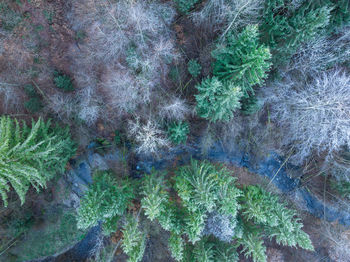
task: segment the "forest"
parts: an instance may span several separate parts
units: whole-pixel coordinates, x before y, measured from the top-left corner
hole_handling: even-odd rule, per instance
[[[0,0],[0,261],[9,262],[294,262],[350,262],[350,0]]]

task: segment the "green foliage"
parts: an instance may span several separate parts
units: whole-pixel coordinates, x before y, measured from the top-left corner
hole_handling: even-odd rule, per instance
[[[236,216],[238,208],[239,210],[238,198],[241,194],[240,190],[235,185],[235,178],[232,177],[227,169],[223,168],[218,168],[206,161],[200,162],[192,160],[191,165],[182,167],[179,170],[175,179],[176,182],[175,187],[179,196],[182,200],[182,204],[191,212],[211,212],[216,209],[225,214]]]
[[[350,182],[344,181],[332,181],[331,184],[332,189],[336,190],[341,196],[350,200]]]
[[[189,166],[181,167],[175,179],[175,188],[179,197],[181,198],[182,204],[187,210],[187,216],[185,219],[185,230],[190,242],[194,243],[201,239],[201,234],[204,229],[207,212],[212,212],[215,210],[222,214],[231,215],[235,217],[239,208],[238,197],[241,195],[240,190],[235,187],[235,180],[225,168],[218,168],[207,162],[199,162],[193,160]]]
[[[141,203],[142,206],[145,211],[146,216],[152,221],[160,216],[161,213],[164,212],[165,204],[168,200],[169,196],[166,188],[163,175],[157,176],[157,173],[153,171],[152,174],[145,176],[142,189],[143,189],[142,193],[144,197],[142,198]]]
[[[348,25],[350,21],[350,2],[347,0],[318,0],[316,1],[312,1],[313,7],[316,8],[327,6],[331,7],[330,18],[329,24],[326,31],[331,32],[336,31],[343,26]]]
[[[138,221],[134,216],[129,216],[125,225],[122,231],[123,235],[122,246],[123,251],[129,256],[128,262],[136,262],[141,261],[142,258],[145,250],[145,245],[146,235],[142,232],[140,231]]]
[[[275,66],[282,64],[287,61],[296,51],[301,44],[311,40],[319,34],[328,26],[329,22],[331,8],[327,6],[323,6],[315,8],[312,7],[312,1],[306,1],[300,8],[295,11],[289,10],[288,3],[283,0],[272,0],[266,2],[263,17],[263,22],[261,25],[261,29],[264,34],[265,41],[271,48],[273,55],[273,62]]]
[[[195,260],[197,262],[214,262],[214,245],[211,243],[204,240],[198,242],[195,247],[193,251]]]
[[[29,100],[24,103],[25,108],[30,112],[33,113],[35,113],[41,110],[43,106],[41,100],[40,96],[34,87],[35,86],[30,85],[26,85],[24,90],[29,98]]]
[[[266,248],[263,244],[263,242],[261,234],[259,234],[259,231],[255,230],[254,231],[244,234],[242,238],[238,240],[238,243],[243,246],[242,253],[244,253],[246,258],[247,257],[251,256],[252,257],[254,262],[267,262],[265,252],[266,252]]]
[[[41,110],[43,106],[40,98],[36,97],[33,97],[24,103],[25,108],[30,112],[32,113],[36,113],[40,111]]]
[[[263,226],[264,230],[270,238],[276,237],[276,241],[277,243],[294,247],[294,246],[298,245],[302,248],[309,250],[314,250],[311,241],[306,233],[302,229],[303,225],[300,223],[300,219],[296,218],[296,214],[293,210],[286,208],[284,204],[280,203],[277,197],[257,186],[247,186],[244,191],[244,201],[242,205],[243,210],[242,214],[246,220],[254,222],[254,224]]]
[[[2,240],[4,243],[8,242],[12,239],[14,239],[25,233],[30,229],[34,222],[35,221],[32,210],[25,210],[21,209],[19,213],[19,210],[13,210],[13,212],[11,212],[11,215],[7,217],[3,216],[0,221],[0,224],[3,225],[5,224],[7,229],[2,238],[0,242],[1,250],[3,247],[2,243],[3,244]]]
[[[269,71],[271,64],[270,60],[271,56],[269,49],[263,45],[259,45],[259,38],[258,27],[249,25],[241,33],[236,36],[233,32],[229,32],[226,36],[223,46],[219,46],[212,52],[212,56],[216,59],[213,66],[214,70],[214,76],[218,77],[221,81],[230,81],[235,86],[240,87],[244,95],[247,96],[248,92],[254,92],[253,87],[255,85],[262,84],[263,80],[267,77],[267,71]]]
[[[175,83],[177,83],[181,82],[181,73],[178,67],[176,66],[172,66],[169,71],[169,74],[168,75],[171,80]]]
[[[73,85],[72,80],[69,76],[59,72],[55,71],[54,74],[54,83],[56,87],[65,91],[70,92],[68,91],[73,91],[74,89]]]
[[[187,235],[189,241],[193,244],[194,244],[201,239],[203,230],[204,230],[205,226],[205,222],[207,217],[205,213],[202,211],[199,211],[195,212],[189,212],[185,218],[185,225],[183,229],[185,234]]]
[[[74,37],[76,41],[81,42],[85,40],[87,36],[87,33],[86,32],[82,30],[79,30],[75,32],[75,37]]]
[[[50,121],[46,122],[40,119],[36,122],[32,121],[32,128],[29,127],[23,122],[21,126],[18,121],[9,117],[4,116],[0,118],[0,192],[5,206],[7,206],[7,192],[10,191],[10,185],[16,191],[23,205],[25,199],[25,195],[29,187],[32,186],[38,191],[46,186],[46,181],[52,178],[59,172],[64,172],[65,167],[70,157],[74,155],[75,151],[75,145],[70,138],[69,130],[56,127],[52,127]]]
[[[220,262],[235,262],[239,261],[239,258],[235,248],[232,244],[222,243],[224,242],[219,242],[215,244],[215,261]]]
[[[169,238],[168,243],[168,244],[171,255],[176,261],[182,261],[183,257],[184,249],[185,244],[183,239],[182,239],[181,235],[173,234],[173,232]]]
[[[155,219],[157,219],[162,227],[166,230],[178,233],[180,232],[179,226],[180,220],[176,215],[177,211],[175,206],[169,201],[169,193],[167,192],[167,188],[164,181],[164,174],[160,174],[154,171],[153,170],[152,174],[145,176],[142,189],[143,189],[142,194],[144,196],[141,201],[142,208],[143,208],[147,217],[152,221]]]
[[[184,14],[188,14],[191,9],[200,1],[198,0],[174,0],[177,6],[179,11]]]
[[[168,127],[168,136],[171,142],[177,145],[178,144],[184,143],[186,142],[189,131],[189,126],[188,122],[184,122],[180,121],[179,122],[175,122],[171,123]]]
[[[260,104],[259,106],[258,100],[255,95],[251,94],[250,93],[248,97],[243,97],[241,101],[241,105],[242,104],[241,110],[244,114],[248,115],[256,113],[260,108]]]
[[[212,78],[208,78],[202,81],[203,82],[195,87],[199,93],[195,96],[197,101],[196,110],[198,115],[213,122],[215,122],[219,120],[228,121],[232,119],[234,110],[239,109],[241,105],[239,101],[243,95],[240,87],[236,86],[230,82],[225,82],[220,81],[216,76]]]
[[[262,262],[266,261],[265,248],[263,244],[263,237],[275,238],[277,243],[290,246],[297,246],[309,250],[313,250],[312,244],[307,234],[302,230],[302,226],[294,211],[286,208],[284,204],[279,202],[278,197],[271,194],[256,186],[245,187],[243,191],[236,187],[235,179],[228,170],[222,167],[217,167],[206,161],[201,162],[192,160],[190,165],[180,167],[176,172],[173,189],[168,188],[164,180],[164,175],[160,175],[154,172],[145,178],[143,185],[143,197],[141,203],[147,217],[153,220],[157,219],[163,229],[170,231],[169,247],[173,257],[179,261],[238,261],[236,250],[238,246],[242,245],[245,256],[251,256],[253,260]],[[209,234],[216,237],[215,241],[209,242],[204,236]],[[236,246],[223,243],[219,239],[227,241],[235,240]],[[234,223],[221,222],[220,219],[231,219]],[[185,245],[184,239],[187,239],[190,245]],[[216,223],[222,223],[219,230]]]
[[[126,209],[134,197],[133,188],[128,180],[116,181],[112,176],[113,174],[109,172],[102,172],[95,174],[94,181],[81,201],[81,204],[78,210],[77,219],[77,226],[81,229],[86,229],[92,226],[97,225],[99,221],[104,222],[103,228],[106,235],[110,234],[112,232],[116,231],[116,224],[119,218],[124,214]]]
[[[196,77],[200,75],[202,68],[202,66],[196,61],[198,60],[191,59],[188,63],[187,65],[188,71],[193,77]]]
[[[187,248],[187,252],[186,256],[184,261],[193,262],[191,261],[200,262],[204,261],[215,262],[235,262],[239,261],[238,255],[236,251],[236,247],[230,243],[226,243],[219,241],[207,238],[203,238],[201,241],[197,242],[193,248]],[[192,253],[190,255],[188,253]]]

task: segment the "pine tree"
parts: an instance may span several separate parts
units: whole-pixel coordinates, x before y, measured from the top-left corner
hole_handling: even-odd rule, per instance
[[[214,246],[212,243],[205,241],[207,240],[203,240],[199,242],[198,242],[195,247],[193,251],[195,260],[197,262],[212,262],[216,261],[214,259],[215,252],[214,254]]]
[[[348,25],[350,21],[350,2],[347,0],[315,0],[317,1],[312,1],[312,5],[314,8],[318,8],[322,7],[327,6],[331,7],[330,18],[329,24],[327,28],[327,32],[336,32],[341,28],[344,26]]]
[[[122,243],[122,247],[123,251],[129,256],[128,262],[138,262],[142,260],[145,249],[145,246],[146,236],[139,228],[139,224],[138,219],[133,216],[128,216],[128,217],[124,227],[122,230],[123,236]]]
[[[195,96],[197,101],[196,110],[198,115],[213,122],[215,122],[219,120],[228,121],[233,117],[233,111],[240,108],[240,100],[243,95],[240,87],[234,85],[230,82],[223,83],[216,77],[204,79],[201,84],[196,85],[196,89],[200,93]]]
[[[177,261],[182,261],[183,257],[184,249],[185,244],[183,239],[182,239],[181,235],[174,234],[172,233],[169,238],[168,243],[169,249],[171,253],[171,256]]]
[[[81,201],[77,216],[77,226],[81,229],[86,229],[92,226],[97,225],[99,221],[103,222],[104,233],[107,235],[116,230],[116,224],[120,217],[124,214],[127,207],[134,197],[133,188],[127,180],[123,180],[118,183],[115,179],[112,178],[112,174],[108,172],[100,172],[95,174],[94,181]]]
[[[176,182],[175,187],[179,196],[182,200],[183,205],[191,212],[203,211],[207,211],[209,212],[213,211],[216,205],[215,201],[217,200],[217,183],[216,179],[217,175],[215,167],[209,163],[205,162],[201,163],[192,159],[190,166],[181,167],[176,178]]]
[[[238,244],[242,245],[243,246],[242,253],[244,253],[245,257],[249,257],[250,256],[252,257],[254,262],[266,262],[266,248],[263,244],[262,236],[260,231],[260,235],[258,230],[253,230],[253,231],[245,233],[242,238],[238,239]]]
[[[295,11],[288,6],[289,1],[279,0],[272,0],[270,1],[266,1],[263,18],[263,22],[260,28],[264,35],[264,40],[271,48],[273,55],[273,63],[275,67],[287,61],[296,51],[301,44],[311,40],[319,34],[328,26],[329,22],[331,8],[324,6],[313,8],[312,5],[312,1],[305,1],[305,3]]]
[[[25,201],[25,196],[29,186],[32,186],[38,191],[46,186],[46,182],[53,177],[59,172],[64,172],[65,167],[70,157],[74,155],[76,148],[74,142],[70,139],[69,130],[51,126],[50,120],[46,123],[40,119],[36,122],[32,120],[32,126],[28,127],[24,122],[21,124],[15,119],[4,116],[0,118],[0,193],[5,206],[7,206],[7,194],[12,188],[16,191],[21,201],[22,205]]]
[[[175,122],[171,123],[168,127],[168,134],[169,140],[173,143],[177,145],[186,142],[189,131],[189,126],[188,122],[178,121],[180,122]]]
[[[286,208],[284,204],[279,201],[278,197],[271,194],[257,186],[249,186],[239,190],[235,184],[236,180],[226,168],[215,166],[209,162],[192,160],[190,165],[180,167],[176,172],[174,190],[165,186],[164,175],[159,178],[151,176],[144,180],[143,193],[144,197],[141,201],[147,216],[157,219],[162,228],[170,232],[169,247],[173,257],[179,261],[221,261],[233,262],[239,260],[235,249],[242,245],[242,251],[247,257],[251,256],[254,262],[266,262],[266,257],[263,237],[275,238],[277,243],[290,246],[298,245],[304,249],[313,250],[312,244],[308,235],[302,230],[303,226],[293,210]],[[211,236],[209,242],[206,236]],[[156,199],[156,201],[149,201],[149,199]],[[233,240],[237,245],[232,245]],[[187,245],[184,239],[188,240]]]
[[[142,208],[143,208],[147,217],[152,221],[157,219],[162,228],[169,231],[176,233],[180,233],[180,227],[181,219],[176,216],[177,210],[176,206],[169,199],[169,194],[167,191],[167,187],[164,180],[164,174],[158,173],[154,171],[149,175],[145,176],[143,183],[142,189],[142,193],[143,197],[141,201]]]
[[[144,179],[142,189],[143,189],[142,193],[144,197],[142,198],[141,203],[142,207],[144,210],[147,217],[152,221],[160,216],[161,212],[163,212],[165,208],[165,205],[169,198],[166,188],[163,175],[158,175],[154,170],[150,175],[146,175]]]
[[[249,186],[245,188],[243,197],[244,201],[242,205],[243,212],[242,212],[244,219],[252,221],[257,225],[262,225],[266,234],[271,238],[276,237],[276,242],[284,245],[293,246],[299,245],[302,248],[309,250],[314,250],[311,241],[306,233],[302,229],[303,225],[297,217],[296,219],[296,214],[293,210],[286,208],[284,204],[280,203],[277,197],[257,186]]]
[[[244,95],[247,96],[249,91],[250,92],[254,93],[253,86],[261,84],[266,77],[271,65],[270,61],[271,57],[269,49],[265,46],[259,44],[259,38],[258,27],[249,25],[241,33],[236,36],[233,31],[228,33],[224,42],[224,46],[218,46],[217,49],[212,52],[212,56],[217,60],[214,63],[214,76],[218,77],[221,81],[229,81],[235,86],[240,87]]]

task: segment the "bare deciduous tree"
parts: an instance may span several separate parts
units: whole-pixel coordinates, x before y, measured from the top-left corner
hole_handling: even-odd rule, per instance
[[[350,60],[350,27],[348,26],[343,28],[338,32],[336,36],[330,36],[332,37],[326,35],[318,37],[311,41],[306,43],[300,47],[298,51],[292,58],[286,67],[279,71],[284,75],[286,75],[292,71],[296,71],[303,74],[305,76],[314,74],[327,69],[333,66]]]
[[[321,153],[327,153],[328,158],[343,146],[349,144],[350,140],[350,76],[338,69],[318,75],[316,75],[313,80],[306,83],[290,79],[286,81],[277,83],[271,88],[266,89],[268,100],[271,105],[271,117],[283,130],[284,134],[283,139],[284,145],[289,145],[293,144],[295,149],[295,155],[292,157],[295,163],[302,163],[312,152]]]
[[[144,108],[148,106],[151,100],[161,95],[157,91],[162,89],[169,70],[169,65],[178,55],[175,49],[175,36],[169,27],[176,14],[175,8],[169,3],[152,2],[139,0],[129,1],[78,0],[73,3],[73,10],[68,16],[74,29],[86,32],[86,37],[79,44],[79,50],[73,47],[71,53],[75,67],[79,68],[76,72],[75,79],[79,90],[77,100],[81,108],[78,116],[91,124],[99,118],[106,116],[120,117],[132,112],[142,114]],[[94,77],[93,81],[83,81]],[[89,89],[84,94],[82,89]],[[103,107],[99,106],[103,100]]]
[[[137,144],[136,152],[139,153],[149,154],[153,154],[157,155],[158,151],[163,148],[170,148],[170,143],[166,137],[166,134],[158,126],[153,120],[148,120],[145,124],[141,123],[139,117],[134,121],[129,121],[129,136],[135,140]]]
[[[215,30],[221,30],[225,33],[231,29],[236,29],[240,27],[243,27],[249,24],[254,24],[258,23],[261,15],[261,12],[264,6],[264,0],[208,0],[205,4],[203,8],[199,11],[192,14],[193,21],[197,24],[204,24],[211,27]]]
[[[190,109],[188,105],[187,105],[185,101],[179,98],[175,97],[170,100],[171,101],[166,101],[166,103],[160,107],[159,113],[161,117],[171,120],[183,120],[187,117],[186,116],[190,114]]]

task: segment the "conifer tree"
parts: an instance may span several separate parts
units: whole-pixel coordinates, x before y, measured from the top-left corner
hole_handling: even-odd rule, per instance
[[[235,85],[230,82],[224,82],[220,81],[216,76],[212,78],[208,78],[202,81],[202,83],[197,85],[196,88],[199,93],[195,96],[197,101],[196,110],[198,115],[213,122],[215,122],[219,120],[228,121],[233,117],[234,110],[239,109],[241,105],[240,104],[240,100],[243,95],[240,87]]]
[[[182,143],[186,143],[187,137],[190,130],[189,131],[189,126],[188,122],[179,121],[177,122],[172,122],[168,127],[168,136],[171,142],[177,145]]]
[[[244,96],[248,96],[248,92],[254,93],[253,86],[256,85],[261,84],[266,77],[271,65],[270,61],[271,55],[269,49],[265,46],[259,44],[259,34],[257,26],[249,25],[237,36],[233,31],[227,33],[223,46],[218,46],[217,49],[212,52],[212,56],[217,60],[214,63],[214,76],[218,77],[221,81],[228,81],[242,90]]]
[[[30,128],[24,122],[20,124],[17,120],[4,116],[0,118],[0,193],[5,206],[7,206],[7,193],[13,188],[18,195],[22,205],[25,201],[25,196],[29,186],[32,186],[38,191],[46,186],[46,182],[53,177],[59,172],[64,172],[65,167],[70,157],[74,156],[76,147],[69,134],[69,130],[51,126],[51,121],[45,122],[41,119],[35,122],[34,119]]]
[[[290,246],[297,246],[309,250],[314,250],[308,235],[302,229],[302,224],[294,211],[287,208],[279,201],[278,197],[271,194],[257,186],[249,186],[242,189],[236,188],[235,179],[227,169],[215,166],[206,161],[201,162],[192,160],[190,165],[181,167],[176,173],[174,191],[165,186],[164,177],[158,178],[156,173],[151,173],[154,177],[143,180],[153,185],[144,185],[143,198],[141,202],[147,215],[151,209],[152,201],[145,201],[149,199],[158,199],[154,195],[162,194],[161,201],[154,201],[155,207],[159,208],[160,212],[156,212],[154,218],[158,220],[163,229],[170,231],[169,247],[173,257],[180,262],[182,257],[186,261],[237,261],[238,257],[235,249],[240,245],[245,256],[251,256],[254,262],[266,262],[266,248],[263,244],[263,237],[275,238],[277,243]],[[219,223],[220,230],[211,223]],[[232,232],[226,235],[221,229]],[[212,234],[215,240],[205,237]],[[185,238],[189,241],[184,242]]]
[[[139,226],[139,222],[137,218],[131,215],[130,214],[127,218],[124,228],[122,230],[123,236],[122,243],[122,247],[123,251],[129,256],[128,262],[138,262],[142,260],[145,249],[145,245],[146,237],[145,233],[140,230]]]
[[[244,218],[248,221],[252,221],[256,225],[261,225],[267,235],[271,238],[275,237],[277,243],[294,247],[298,244],[302,249],[313,250],[312,244],[307,234],[303,231],[301,229],[303,225],[297,217],[295,211],[292,210],[285,207],[284,204],[280,203],[277,197],[257,186],[247,186],[244,191],[244,195],[242,198],[242,213]]]
[[[295,11],[290,8],[288,4],[289,1],[279,0],[273,0],[269,1],[266,1],[261,29],[264,35],[264,39],[271,49],[273,54],[273,63],[275,67],[287,61],[296,51],[301,44],[311,40],[319,34],[328,26],[330,17],[331,8],[326,5],[315,7],[312,4],[313,1],[305,1],[305,3]]]
[[[182,239],[181,235],[176,235],[178,234],[171,233],[171,236],[169,237],[168,244],[171,255],[176,261],[182,261],[183,257],[184,248],[185,244],[183,239]]]
[[[121,216],[124,215],[126,208],[134,197],[132,185],[127,180],[123,180],[118,182],[112,178],[112,174],[109,172],[100,172],[95,174],[93,183],[81,201],[77,216],[77,226],[81,229],[86,229],[97,224],[102,221],[103,225],[104,234],[108,235],[117,229],[116,225]]]

